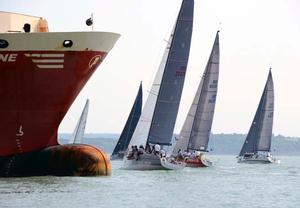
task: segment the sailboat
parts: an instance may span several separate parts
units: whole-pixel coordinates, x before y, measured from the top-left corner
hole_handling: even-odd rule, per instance
[[[185,164],[174,161],[170,161],[165,158],[165,148],[171,145],[171,142],[184,82],[189,54],[192,31],[193,23],[194,0],[183,0],[176,23],[170,37],[150,92],[137,125],[130,142],[126,157],[124,157],[123,169],[138,170],[176,169],[182,169]]]
[[[70,144],[80,144],[82,143],[85,130],[87,119],[88,112],[89,106],[89,100],[88,98],[83,109],[82,113],[74,131],[69,141]]]
[[[127,120],[124,128],[116,145],[111,156],[111,160],[122,159],[123,159],[125,153],[127,149],[133,133],[136,127],[138,121],[140,117],[142,108],[142,83],[140,83],[139,89],[130,113]]]
[[[178,140],[173,150],[172,155],[177,158],[185,161],[187,167],[204,167],[211,166],[212,162],[207,158],[204,157],[204,152],[208,152],[208,145],[211,129],[214,113],[216,99],[218,86],[219,68],[219,30],[216,35],[212,50],[206,67],[192,104],[190,108],[183,126],[180,132]]]
[[[274,90],[271,69],[270,69],[266,84],[261,98],[253,121],[245,141],[241,150],[238,157],[238,162],[255,163],[279,163],[279,160],[275,159],[270,152],[272,135],[273,118],[274,106]]]

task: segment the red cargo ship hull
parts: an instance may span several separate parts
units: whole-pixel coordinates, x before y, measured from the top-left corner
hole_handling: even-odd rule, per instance
[[[62,53],[52,52],[40,52],[35,51],[34,53],[22,52],[5,52],[9,54],[16,54],[17,60],[13,63],[6,62],[1,64],[0,71],[0,96],[2,101],[0,103],[0,129],[1,137],[0,156],[23,153],[41,149],[48,146],[57,145],[57,130],[60,123],[71,105],[82,88],[93,73],[101,61],[89,68],[89,63],[93,57],[105,57],[106,53],[102,52],[82,51],[84,52],[66,52]],[[38,68],[38,64],[34,63],[33,60],[46,60],[45,58],[38,58],[26,57],[25,54],[58,56],[55,58],[46,58],[49,60],[63,60],[63,68],[42,68]],[[52,63],[47,66],[56,66]],[[58,67],[62,65],[56,65]]]
[[[11,156],[10,163],[16,155],[28,155],[28,153],[36,153],[48,147],[58,145],[57,136],[58,128],[67,111],[81,90],[103,60],[120,35],[109,33],[104,33],[89,32],[85,33],[60,33],[0,34],[0,40],[9,42],[8,48],[0,49],[0,95],[1,99],[0,106],[0,163],[3,157],[2,162]],[[64,47],[63,42],[71,40],[75,47]],[[31,50],[35,47],[31,45],[36,45],[37,50]],[[2,167],[9,166],[2,163]]]

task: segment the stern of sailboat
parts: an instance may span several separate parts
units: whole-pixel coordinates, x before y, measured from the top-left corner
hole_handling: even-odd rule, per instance
[[[203,154],[201,154],[201,155],[195,158],[187,158],[185,161],[187,165],[185,166],[187,167],[191,167],[195,168],[200,167],[208,167],[212,166],[212,161]]]

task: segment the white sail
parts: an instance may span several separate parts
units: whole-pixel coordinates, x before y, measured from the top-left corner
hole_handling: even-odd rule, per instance
[[[190,108],[187,116],[183,126],[179,135],[178,141],[175,146],[173,150],[173,154],[177,154],[179,149],[187,151],[188,149],[202,151],[207,151],[207,147],[211,129],[213,118],[215,106],[217,91],[219,71],[219,36],[217,32],[211,54],[204,72],[192,104]]]
[[[146,102],[143,109],[142,113],[132,137],[128,147],[134,146],[135,145],[139,146],[141,145],[145,145],[149,132],[153,115],[154,114],[154,110],[157,100],[157,96],[159,91],[160,85],[163,75],[169,52],[170,48],[170,45],[172,41],[174,31],[174,27],[173,30],[168,42],[158,70],[157,72]]]
[[[180,148],[183,151],[187,151],[189,140],[191,133],[196,112],[198,104],[199,96],[200,98],[201,91],[203,84],[204,76],[202,76],[201,81],[198,88],[195,96],[186,118],[186,119],[182,128],[179,135],[178,140],[173,150],[173,154],[177,154]]]
[[[79,120],[73,133],[71,139],[70,137],[69,143],[74,144],[82,143],[83,138],[85,130],[87,119],[88,112],[89,106],[89,100],[87,99],[86,103],[83,110]]]

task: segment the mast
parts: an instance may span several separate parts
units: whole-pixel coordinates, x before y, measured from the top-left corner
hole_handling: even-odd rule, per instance
[[[192,31],[193,23],[193,16],[194,0],[183,0],[174,31],[174,36],[172,40],[165,68],[163,74],[160,89],[159,87],[158,97],[155,105],[154,112],[151,122],[150,129],[147,138],[147,142],[154,144],[166,145],[170,145],[172,137],[182,92],[185,76],[189,54]]]
[[[88,112],[89,106],[89,100],[88,98],[85,104],[84,108],[81,114],[80,119],[79,119],[75,129],[73,133],[71,139],[70,137],[69,143],[73,144],[71,143],[77,144],[82,143],[83,138],[85,130],[87,119]]]
[[[118,152],[123,151],[125,151],[128,147],[130,140],[135,129],[141,114],[142,106],[142,83],[141,81],[138,92],[131,110],[125,125],[118,141],[116,146],[115,147],[113,152],[112,155],[118,154]]]
[[[202,77],[192,104],[190,108],[187,116],[179,135],[179,139],[174,148],[173,154],[177,154],[179,149],[187,151],[188,150],[198,150],[207,151],[208,141],[209,139],[214,112],[217,93],[219,70],[219,30],[216,35],[215,39],[209,59]]]
[[[239,156],[243,156],[246,153],[255,153],[258,151],[270,151],[271,142],[272,134],[273,119],[274,105],[274,89],[272,76],[271,69],[270,69],[266,84],[258,107],[253,121],[245,141],[243,146],[240,152]]]

